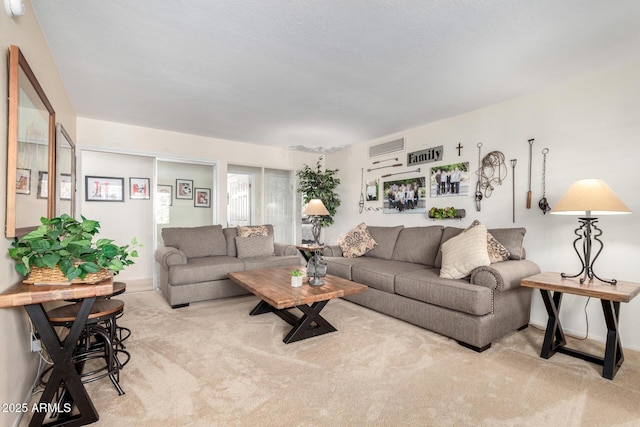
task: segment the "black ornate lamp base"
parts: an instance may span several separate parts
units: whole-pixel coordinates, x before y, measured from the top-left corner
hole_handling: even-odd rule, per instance
[[[573,232],[578,236],[573,243],[574,249],[578,255],[582,265],[581,271],[574,275],[568,275],[561,272],[561,278],[574,278],[583,275],[580,279],[580,284],[584,283],[587,279],[593,280],[595,278],[605,283],[616,285],[617,279],[606,280],[599,277],[594,273],[593,268],[595,261],[603,249],[604,243],[598,238],[602,235],[603,231],[596,226],[598,218],[587,217],[579,218],[580,226]],[[592,245],[592,241],[598,242],[600,247],[591,261]],[[578,249],[578,242],[582,240],[582,244],[583,254]]]

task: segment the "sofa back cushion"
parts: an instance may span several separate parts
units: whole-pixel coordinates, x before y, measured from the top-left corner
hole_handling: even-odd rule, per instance
[[[524,237],[526,233],[526,228],[503,228],[501,229],[489,229],[488,232],[509,251],[510,254],[509,259],[515,260],[524,259],[525,255],[523,244]]]
[[[391,260],[397,240],[400,233],[405,226],[401,225],[393,227],[367,226],[370,234],[377,244],[375,248],[367,252],[364,256]]]
[[[162,229],[162,237],[165,245],[176,248],[184,252],[187,258],[194,258],[212,256],[227,255],[227,246],[225,237],[221,225],[209,225],[211,226],[189,227],[168,227]]]
[[[426,265],[432,267],[435,265],[435,260],[439,249],[444,227],[440,226],[426,226],[422,227],[411,227],[403,228],[400,232],[393,252],[392,259],[394,260]]]

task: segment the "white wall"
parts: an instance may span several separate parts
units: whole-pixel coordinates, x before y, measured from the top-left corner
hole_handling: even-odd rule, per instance
[[[154,161],[153,157],[83,150],[79,150],[79,166],[77,171],[78,187],[77,196],[80,200],[80,214],[86,218],[99,221],[100,225],[99,237],[112,239],[118,245],[130,244],[131,239],[135,237],[139,244],[144,245],[138,250],[140,257],[134,259],[135,264],[128,267],[122,272],[118,274],[117,279],[126,282],[137,280],[147,280],[147,289],[152,289],[153,265],[153,199],[130,200],[129,177],[150,178],[150,188],[154,188]],[[86,201],[86,176],[116,177],[124,179],[123,202],[93,201]]]
[[[640,64],[634,64],[618,71],[593,77],[519,98],[431,124],[353,146],[346,150],[327,156],[327,167],[340,169],[342,205],[339,209],[335,224],[326,230],[326,240],[331,243],[339,235],[363,221],[373,225],[389,225],[402,224],[409,226],[440,224],[447,226],[466,227],[476,218],[491,228],[512,227],[512,177],[509,159],[516,159],[516,226],[528,228],[525,240],[528,258],[538,263],[543,271],[577,273],[580,265],[572,245],[578,218],[543,214],[537,206],[542,191],[542,148],[550,149],[547,159],[547,198],[552,206],[575,180],[586,178],[602,178],[633,211],[632,215],[601,217],[600,226],[604,231],[605,248],[595,264],[596,273],[601,277],[640,282],[640,272],[635,264],[640,257],[640,248],[636,238],[640,233],[640,198],[638,194],[640,147]],[[423,172],[432,166],[468,161],[473,171],[477,169],[477,142],[483,142],[482,155],[495,150],[503,152],[507,160],[508,178],[489,199],[483,200],[480,213],[475,211],[473,193],[464,198],[428,199],[426,208],[452,206],[466,209],[467,215],[462,221],[433,221],[422,215],[384,215],[378,212],[358,212],[361,168],[372,168],[367,152],[370,145],[393,140],[405,136],[407,152],[444,144],[445,152],[441,162],[420,165]],[[627,304],[622,304],[620,323],[623,347],[640,349],[640,297]],[[567,295],[562,302],[561,319],[566,330],[582,335],[586,330],[583,310],[586,299]],[[599,301],[593,301],[588,305],[590,337],[603,339],[606,331]],[[527,139],[535,138],[533,149],[532,182],[533,200],[531,209],[526,209],[529,146]],[[547,315],[538,292],[535,291],[532,312],[532,324],[546,325]],[[365,180],[389,172],[389,168],[365,174]],[[454,147],[460,142],[464,147],[459,158]],[[368,207],[379,206],[382,202],[366,202]],[[392,172],[416,169],[403,167]],[[406,165],[406,154],[401,159]]]
[[[8,49],[11,44],[19,46],[56,112],[56,120],[64,124],[71,137],[75,137],[76,117],[34,14],[29,0],[25,0],[26,13],[21,17],[14,19],[9,18],[6,13],[0,13],[0,48],[3,52],[0,56],[0,97],[3,101],[0,105],[0,135],[6,140],[7,133],[8,61]],[[23,402],[34,379],[32,373],[36,370],[38,356],[29,352],[30,345],[27,339],[29,329],[26,313],[23,308],[1,308],[0,314],[0,403]],[[1,238],[0,243],[0,291],[5,290],[20,279],[15,269],[15,262],[8,257],[7,251],[11,244],[12,239]],[[6,187],[6,147],[3,143],[4,148],[0,149],[0,164],[5,166],[0,174],[0,223],[5,225]],[[0,411],[0,426],[9,426],[15,422],[19,414]]]

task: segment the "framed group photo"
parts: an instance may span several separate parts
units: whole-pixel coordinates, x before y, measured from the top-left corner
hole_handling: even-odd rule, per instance
[[[180,199],[191,200],[193,199],[193,180],[181,179],[176,179],[176,199]]]
[[[124,178],[115,177],[85,176],[85,201],[99,201],[120,202],[124,202]]]
[[[146,200],[150,199],[150,194],[149,190],[150,180],[149,178],[143,178],[129,177],[130,199],[137,200]]]

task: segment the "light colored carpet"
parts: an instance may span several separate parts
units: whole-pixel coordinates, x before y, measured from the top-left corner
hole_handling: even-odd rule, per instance
[[[125,314],[119,323],[132,329],[134,335],[125,343],[133,358],[121,373],[121,384],[127,394],[119,396],[107,378],[86,386],[101,417],[96,426],[218,426],[241,425],[350,426],[374,425],[379,426],[417,425],[424,426],[529,426],[552,425],[579,426],[637,426],[640,422],[640,353],[626,350],[624,363],[612,382],[601,377],[601,366],[560,354],[546,361],[538,356],[544,333],[533,328],[511,334],[482,353],[476,353],[447,338],[342,300],[330,301],[322,314],[337,328],[337,332],[286,345],[281,340],[291,327],[272,313],[252,317],[247,314],[258,300],[250,296],[192,304],[189,308],[171,310],[160,293],[149,291],[118,296],[125,301]],[[600,343],[570,340],[572,347],[602,355],[603,347]],[[27,425],[28,415],[20,425]]]

